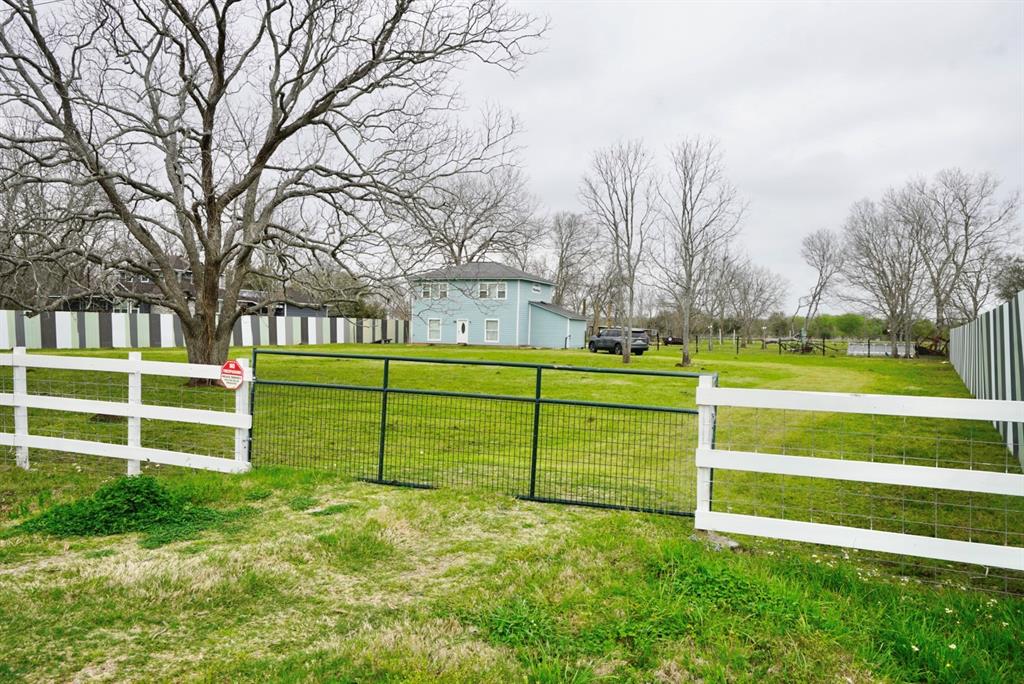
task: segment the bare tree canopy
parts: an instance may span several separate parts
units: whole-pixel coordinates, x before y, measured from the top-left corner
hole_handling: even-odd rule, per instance
[[[490,170],[486,173],[467,173],[441,179],[438,183],[397,206],[398,219],[402,226],[394,240],[406,248],[401,260],[410,264],[457,265],[524,253],[539,233],[535,217],[536,201],[528,192],[525,176],[519,168],[508,164]]]
[[[923,283],[924,267],[909,224],[900,220],[884,207],[866,199],[855,203],[844,226],[844,237],[846,258],[843,271],[846,288],[845,297],[868,310],[881,316],[887,323],[894,357],[898,355],[898,342],[901,336],[906,343],[911,340],[911,328],[922,303],[926,288]]]
[[[106,286],[116,295],[165,306],[179,315],[192,362],[217,362],[226,358],[232,325],[246,309],[238,302],[241,290],[258,271],[257,253],[280,262],[275,277],[331,259],[355,275],[381,267],[373,260],[385,252],[383,204],[407,200],[443,178],[486,169],[505,149],[512,127],[503,117],[489,117],[481,133],[473,136],[453,122],[450,112],[459,103],[452,73],[469,58],[515,71],[540,29],[530,17],[489,0],[426,1],[314,0],[243,2],[236,0],[89,0],[45,6],[29,0],[0,0],[7,13],[0,27],[0,97],[7,126],[0,134],[0,146],[32,161],[0,168],[4,186],[54,186],[95,190],[83,207],[70,203],[60,231],[77,224],[88,239],[51,240],[47,263],[76,258],[104,272],[149,278],[156,287],[144,292],[107,277]],[[186,263],[192,288],[184,287],[175,261]],[[4,257],[8,265],[32,266],[21,257]],[[54,230],[44,223],[35,229],[44,234]]]
[[[828,229],[820,229],[802,238],[801,247],[801,255],[805,263],[816,271],[815,283],[809,295],[800,300],[800,309],[805,309],[805,327],[809,327],[817,315],[820,306],[843,266],[844,254],[841,236]]]
[[[599,150],[593,155],[589,173],[585,175],[580,192],[581,198],[595,224],[604,232],[610,246],[614,275],[620,290],[620,300],[617,315],[618,324],[623,331],[623,363],[629,364],[638,274],[641,264],[648,252],[648,241],[655,219],[655,190],[651,156],[641,141],[630,141]]]
[[[1014,228],[1015,214],[1019,199],[1016,193],[1000,197],[998,180],[989,173],[973,174],[954,168],[941,171],[931,180],[915,180],[885,194],[884,203],[895,219],[903,223],[918,252],[929,288],[936,326],[941,330],[947,329],[954,314],[967,319],[975,318],[985,304],[990,287],[989,272],[983,268],[990,252],[1006,247]]]
[[[754,264],[747,260],[742,260],[733,264],[730,269],[728,287],[731,297],[734,313],[740,325],[740,332],[745,340],[749,341],[753,335],[754,322],[767,318],[770,313],[781,305],[786,293],[788,285],[785,279],[766,268]]]
[[[652,251],[656,288],[665,293],[678,309],[682,325],[681,365],[686,366],[691,363],[689,343],[691,320],[700,291],[709,285],[722,252],[739,232],[745,206],[736,189],[726,178],[722,156],[716,140],[696,137],[681,142],[670,150],[670,168],[667,178],[659,192],[661,221],[661,231],[656,246]]]
[[[553,254],[552,278],[555,284],[553,303],[584,312],[590,296],[588,292],[593,286],[591,280],[597,268],[604,244],[603,235],[581,214],[569,212],[558,212],[551,220],[547,230],[548,245]]]

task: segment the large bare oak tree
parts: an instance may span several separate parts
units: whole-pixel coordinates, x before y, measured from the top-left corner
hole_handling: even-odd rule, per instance
[[[99,271],[111,294],[167,307],[180,318],[191,362],[220,362],[226,358],[232,325],[246,311],[239,294],[257,276],[285,279],[289,273],[332,260],[362,283],[386,267],[388,224],[381,207],[392,201],[408,202],[441,178],[484,169],[502,150],[512,129],[504,118],[490,119],[481,133],[470,134],[451,117],[460,105],[452,72],[471,58],[514,71],[541,28],[529,17],[492,0],[90,0],[46,5],[28,0],[0,0],[0,105],[7,125],[0,132],[0,146],[33,163],[2,168],[4,186],[52,185],[95,189],[94,198],[64,224],[102,233],[101,238],[59,241],[46,259],[77,259]],[[145,291],[125,285],[119,273],[148,279],[156,286]],[[12,267],[33,268],[32,260],[7,260]],[[190,270],[190,286],[181,283],[181,262]]]

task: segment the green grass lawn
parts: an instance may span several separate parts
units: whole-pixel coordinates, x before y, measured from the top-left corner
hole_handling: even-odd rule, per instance
[[[716,551],[691,536],[689,519],[523,502],[510,497],[528,480],[530,403],[396,403],[389,412],[388,475],[446,485],[434,490],[389,487],[351,481],[376,463],[379,405],[359,392],[330,390],[323,396],[258,393],[254,472],[240,477],[153,467],[145,469],[193,504],[219,512],[208,525],[163,539],[138,534],[62,538],[10,532],[17,525],[56,504],[85,497],[124,468],[121,462],[34,452],[31,472],[0,465],[0,601],[0,680],[303,681],[799,681],[1019,681],[1024,679],[1024,603],[1022,599],[956,588],[960,575],[909,565],[895,569],[863,554],[743,539],[743,552]],[[1015,467],[988,424],[725,410],[719,417],[718,445],[834,457],[888,459],[1006,470]],[[1024,514],[1017,502],[976,497],[971,502],[880,488],[775,480],[719,471],[715,480],[715,508],[885,528],[899,523],[906,531],[1019,542]],[[624,467],[646,467],[646,497],[686,506],[692,497],[692,451],[697,431],[688,423],[629,425],[617,416],[549,412],[546,405],[540,442],[549,492],[625,500],[638,483],[613,476]],[[936,360],[901,361],[794,356],[728,348],[698,354],[693,370],[719,373],[723,386],[969,396],[951,367]],[[544,374],[544,397],[692,408],[695,381],[552,372]],[[532,397],[535,377],[531,370],[397,364],[391,364],[391,386]],[[319,350],[618,367],[618,357],[583,352],[340,345]],[[380,383],[380,362],[264,356],[258,361],[260,378],[360,385]],[[144,420],[143,444],[230,455],[232,431]],[[32,370],[29,389],[120,400],[126,395],[124,376]],[[125,424],[58,412],[32,411],[32,432],[123,441]],[[145,379],[144,401],[228,409],[234,396],[221,388],[185,388],[179,379]],[[676,348],[636,358],[635,367],[674,370]],[[639,436],[638,449],[610,462],[592,457]],[[144,359],[184,360],[178,350],[145,350]],[[279,442],[260,442],[260,433],[277,429]],[[9,409],[2,410],[0,429],[11,430]],[[947,581],[938,588],[917,579]]]

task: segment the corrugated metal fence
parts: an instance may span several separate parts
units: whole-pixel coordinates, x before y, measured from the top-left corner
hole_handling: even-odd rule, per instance
[[[950,331],[950,359],[961,378],[975,397],[987,399],[1007,399],[1024,401],[1024,300],[1024,290],[1004,304],[983,314],[973,321]],[[1007,447],[1020,459],[1024,468],[1024,423],[995,423],[1006,440]]]
[[[48,312],[33,316],[21,311],[0,311],[0,348],[23,346],[30,349],[48,349],[184,347],[184,340],[180,322],[175,314],[116,313],[96,312]],[[339,317],[243,316],[234,325],[232,344],[239,346],[253,346],[345,343],[406,342],[409,336],[409,322],[395,319],[354,319]]]

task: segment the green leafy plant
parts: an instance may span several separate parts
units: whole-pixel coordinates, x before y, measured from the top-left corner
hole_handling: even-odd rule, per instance
[[[145,533],[140,542],[145,548],[154,548],[175,541],[192,538],[201,531],[236,516],[222,513],[190,503],[187,498],[168,489],[154,478],[146,476],[120,478],[98,489],[92,496],[69,503],[57,505],[14,527],[9,534],[24,533],[41,533],[63,538],[81,536],[103,536],[138,532]]]

